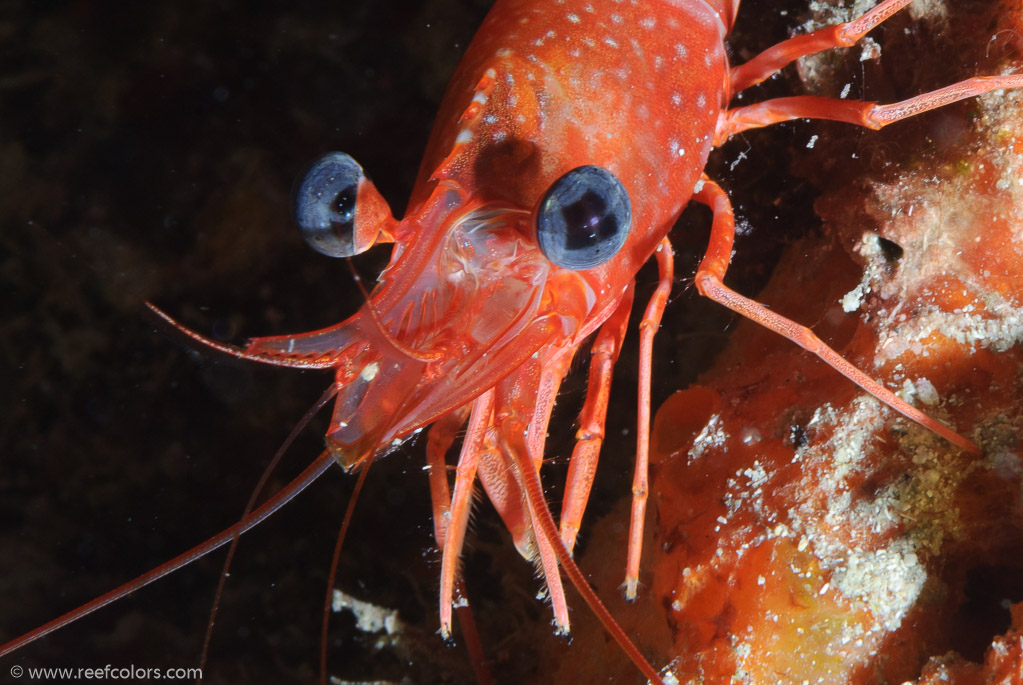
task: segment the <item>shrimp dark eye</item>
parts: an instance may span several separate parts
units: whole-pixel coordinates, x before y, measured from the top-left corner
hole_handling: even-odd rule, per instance
[[[355,236],[356,197],[365,172],[348,154],[334,152],[326,154],[313,162],[297,185],[294,195],[295,218],[305,240],[312,248],[325,255],[333,257],[347,257],[358,253]]]
[[[624,186],[610,171],[597,166],[582,166],[567,172],[552,185],[541,201],[537,216],[537,241],[542,252],[554,265],[573,270],[582,270],[596,267],[612,258],[624,244],[631,224],[631,204]]]

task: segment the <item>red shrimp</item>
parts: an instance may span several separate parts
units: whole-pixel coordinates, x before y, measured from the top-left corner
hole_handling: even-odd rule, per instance
[[[324,453],[289,485],[242,521],[180,557],[2,647],[6,654],[226,544],[267,517],[337,461],[347,472],[362,469],[425,428],[437,543],[441,551],[440,628],[448,636],[453,605],[463,603],[457,569],[477,476],[524,557],[538,564],[544,576],[558,632],[569,632],[568,606],[560,580],[562,570],[646,677],[659,682],[659,675],[605,609],[571,558],[597,464],[615,361],[629,326],[635,273],[653,257],[659,270],[659,284],[639,323],[640,357],[636,461],[625,592],[632,599],[638,590],[645,504],[653,339],[674,279],[669,230],[691,198],[715,213],[709,248],[695,278],[698,291],[802,345],[889,406],[969,451],[978,452],[971,442],[898,399],[819,341],[812,332],[729,290],[722,282],[731,257],[734,223],[728,197],[703,171],[712,147],[745,130],[796,118],[824,118],[878,128],[932,108],[996,89],[1023,86],[1023,75],[973,79],[893,105],[797,96],[728,109],[733,95],[765,79],[799,56],[853,43],[909,2],[887,0],[856,21],[784,41],[738,68],[729,66],[724,43],[738,10],[738,0],[638,2],[634,0],[498,0],[468,49],[448,88],[404,218],[397,220],[362,169],[348,155],[327,155],[312,166],[296,196],[300,222],[311,245],[333,256],[353,256],[381,243],[393,243],[390,262],[359,312],[342,323],[311,333],[255,338],[242,348],[215,342],[152,310],[193,340],[236,357],[280,366],[333,371],[335,403]],[[576,352],[593,335],[590,375],[558,527],[544,498],[539,476],[553,400]],[[451,492],[443,455],[468,420]]]

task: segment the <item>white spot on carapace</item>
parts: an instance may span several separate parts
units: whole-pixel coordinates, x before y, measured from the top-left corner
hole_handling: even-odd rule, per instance
[[[678,92],[673,92],[670,97],[671,103],[675,106],[681,106],[682,102],[682,95]]]
[[[507,136],[506,132],[502,130],[497,130],[499,131],[494,132],[492,136],[492,140],[496,142],[500,142],[504,140]]]
[[[656,25],[656,20],[652,17],[644,17],[639,22],[641,27],[645,29],[650,30],[654,29]]]
[[[455,140],[455,144],[464,144],[469,143],[472,139],[472,132],[467,129],[462,129],[458,134]]]
[[[593,48],[596,46],[596,42],[589,36],[582,37],[582,43],[588,47]]]
[[[697,106],[701,109],[706,106],[707,102],[705,94],[701,92],[697,95],[696,102]]]
[[[608,36],[603,39],[603,42],[610,47],[617,49],[620,45],[614,39]]]
[[[654,59],[654,65],[656,70],[662,70],[664,63],[664,58],[658,55]]]
[[[678,58],[683,59],[687,57],[688,51],[685,45],[681,43],[675,43],[675,53]]]
[[[621,14],[613,13],[609,16],[613,24],[621,24],[623,21]]]
[[[484,123],[490,124],[494,124],[498,122],[498,117],[492,114],[488,114],[483,117]]]
[[[569,22],[575,24],[579,24],[581,20],[577,14],[571,13],[566,17]]]
[[[360,379],[365,382],[369,382],[373,380],[379,371],[380,367],[379,362],[373,362],[364,366],[360,374]]]
[[[482,92],[476,92],[472,98],[472,102],[480,104],[485,104],[487,101],[487,97],[486,93]]]

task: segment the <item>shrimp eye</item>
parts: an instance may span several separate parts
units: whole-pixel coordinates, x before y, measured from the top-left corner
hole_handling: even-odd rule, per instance
[[[294,211],[296,221],[306,242],[317,251],[330,257],[349,257],[362,251],[356,241],[356,203],[361,183],[365,177],[363,170],[348,154],[333,152],[324,155],[312,163],[296,186],[294,194]]]
[[[542,252],[554,265],[573,270],[582,270],[596,267],[612,258],[624,244],[631,224],[631,204],[625,188],[615,175],[603,168],[591,165],[579,167],[568,172],[552,184],[540,202],[536,224],[537,241]]]

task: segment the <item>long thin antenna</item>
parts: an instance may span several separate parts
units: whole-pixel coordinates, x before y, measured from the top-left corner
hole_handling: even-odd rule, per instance
[[[341,550],[352,520],[355,506],[367,477],[370,466],[373,460],[370,458],[365,460],[354,489],[348,503],[332,556],[331,564],[327,579],[322,623],[320,661],[320,685],[326,685],[327,681],[326,669],[328,640],[327,639],[330,610],[332,606],[333,587],[336,579]]]
[[[254,488],[239,520],[243,522],[254,508],[257,499],[283,456],[297,437],[313,418],[339,391],[339,386],[335,383],[326,390],[321,397],[300,419],[280,446],[263,472],[258,482]],[[232,540],[219,577],[202,646],[199,665],[200,673],[204,672],[213,629],[229,571],[240,538],[236,534]]]
[[[298,495],[328,469],[335,462],[329,451],[325,450],[319,457],[292,481],[258,508],[248,517],[176,557],[91,601],[1,646],[0,658],[132,593],[170,574],[215,550],[256,526]]]
[[[659,673],[646,659],[617,622],[592,588],[564,545],[543,495],[539,477],[529,458],[528,463],[512,462],[518,467],[525,490],[526,496],[537,515],[534,519],[534,523],[538,523],[542,534],[548,537],[559,562],[575,588],[581,595],[606,630],[620,646],[629,658],[650,681],[659,685],[665,685]]]

